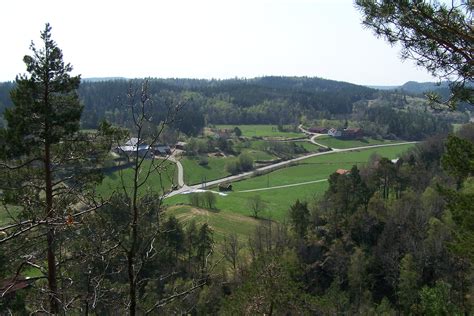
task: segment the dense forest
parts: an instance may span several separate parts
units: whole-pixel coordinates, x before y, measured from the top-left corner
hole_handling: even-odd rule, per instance
[[[440,115],[431,110],[424,99],[399,91],[380,91],[352,84],[317,78],[295,77],[264,77],[252,79],[211,80],[183,79],[149,79],[148,86],[154,102],[150,109],[155,123],[161,122],[171,106],[182,105],[172,127],[187,135],[197,135],[206,124],[298,124],[302,122],[315,125],[314,119],[339,119],[356,121],[367,131],[370,136],[407,139],[422,139],[428,135],[448,131],[451,122],[466,122],[469,116],[461,114]],[[107,81],[83,81],[78,92],[84,107],[81,123],[83,128],[96,128],[104,120],[126,127],[130,127],[131,118],[124,102],[129,91],[135,85],[127,80],[118,79]],[[3,82],[0,86],[0,107],[4,108],[11,105],[8,92],[15,84]]]

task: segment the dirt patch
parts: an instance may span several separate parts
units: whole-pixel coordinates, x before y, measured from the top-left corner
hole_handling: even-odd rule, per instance
[[[248,223],[250,224],[257,225],[259,221],[249,216],[245,216],[237,214],[223,213],[221,213],[221,216],[234,222]]]
[[[209,216],[209,211],[203,209],[192,207],[190,210],[191,213],[195,215],[208,216]]]

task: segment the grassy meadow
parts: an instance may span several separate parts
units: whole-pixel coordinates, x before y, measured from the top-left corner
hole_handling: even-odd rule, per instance
[[[242,132],[242,136],[247,137],[278,137],[291,138],[304,136],[304,134],[300,132],[282,132],[278,130],[276,125],[216,125],[216,128],[223,129],[233,129],[237,126]]]
[[[177,183],[177,173],[176,166],[172,161],[152,160],[146,159],[142,165],[143,171],[140,176],[139,180],[143,181],[145,178],[145,172],[154,166],[158,165],[161,167],[156,171],[152,172],[152,173],[147,180],[145,185],[140,189],[140,193],[142,194],[149,190],[160,194],[164,190],[166,191],[170,190],[172,185]],[[133,184],[133,171],[130,167],[125,169],[112,172],[106,174],[104,179],[100,185],[96,187],[96,193],[103,197],[108,197],[115,191],[120,192],[124,187],[130,190]]]
[[[380,140],[368,138],[349,140],[338,139],[331,136],[320,136],[315,139],[316,142],[329,147],[333,148],[342,149],[356,147],[360,147],[374,145],[387,144],[401,142],[401,141],[384,140]]]
[[[301,146],[307,150],[309,152],[318,152],[318,151],[321,147],[314,144],[308,141],[299,141],[301,142],[296,142],[296,144]]]
[[[212,157],[208,157],[208,164],[203,166],[199,164],[200,157],[183,157],[180,161],[183,166],[184,172],[184,182],[189,185],[201,183],[205,178],[207,182],[208,181],[217,179],[225,177],[230,174],[225,170],[225,165],[228,160],[235,158]]]
[[[285,220],[289,208],[296,199],[311,201],[322,196],[327,188],[327,181],[309,183],[283,188],[271,188],[279,186],[296,184],[327,179],[329,175],[339,168],[349,169],[355,164],[360,166],[366,164],[371,155],[376,154],[392,159],[397,157],[413,145],[409,144],[397,146],[374,148],[351,152],[345,152],[329,154],[306,159],[296,165],[274,171],[269,173],[233,183],[233,191],[224,196],[217,195],[216,207],[220,214],[232,213],[244,216],[252,216],[247,203],[250,196],[259,195],[267,206],[260,216],[278,221]],[[172,205],[179,203],[188,203],[189,196],[185,195],[177,195],[165,200],[165,204]],[[244,191],[269,188],[268,189],[251,192]]]
[[[174,216],[178,219],[185,225],[192,220],[193,220],[199,225],[206,223],[212,227],[214,234],[214,239],[217,241],[221,241],[223,237],[231,232],[235,233],[241,242],[247,242],[249,234],[250,236],[259,223],[259,220],[248,216],[244,216],[237,213],[214,211],[198,208],[187,205],[177,205],[175,206],[171,206],[166,209],[165,214],[169,216]]]

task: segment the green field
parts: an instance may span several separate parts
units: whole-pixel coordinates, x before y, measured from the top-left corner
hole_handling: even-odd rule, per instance
[[[307,141],[302,141],[300,142],[296,142],[296,144],[301,146],[307,150],[309,152],[318,152],[318,151],[321,147]]]
[[[259,150],[248,148],[244,149],[242,149],[241,153],[245,153],[252,157],[254,161],[257,160],[269,160],[276,159],[277,157],[267,152],[260,150]]]
[[[234,149],[241,152],[245,152],[249,154],[254,160],[269,160],[276,159],[276,156],[266,151],[268,147],[268,141],[260,140],[250,140],[252,141],[246,140],[248,141],[238,143],[234,145]]]
[[[208,157],[208,164],[204,166],[199,165],[199,157],[185,157],[179,161],[183,164],[184,174],[184,182],[189,185],[201,183],[203,180],[208,181],[213,180],[224,177],[230,175],[225,169],[225,165],[228,160],[235,158],[212,157]]]
[[[249,137],[254,137],[252,136],[261,137],[280,137],[291,138],[304,136],[304,134],[299,132],[279,132],[276,125],[217,125],[216,128],[223,129],[233,129],[238,126],[242,132],[242,136]]]
[[[331,136],[322,136],[315,139],[316,142],[329,147],[333,148],[342,149],[356,147],[360,147],[373,145],[386,144],[401,142],[401,141],[382,140],[378,140],[369,138],[365,138],[358,140],[344,140],[335,138]]]
[[[414,145],[409,144],[397,146],[374,148],[351,152],[333,153],[306,159],[298,165],[277,170],[270,173],[233,183],[233,191],[226,196],[218,196],[216,206],[222,214],[229,213],[234,213],[246,216],[252,215],[247,205],[249,197],[256,195],[260,195],[267,205],[266,209],[261,216],[282,222],[285,218],[289,207],[297,199],[310,201],[321,196],[327,188],[327,182],[311,183],[283,188],[276,188],[252,192],[242,192],[242,191],[294,184],[326,179],[339,168],[350,169],[354,164],[365,165],[371,155],[376,154],[393,159]],[[188,195],[178,195],[165,200],[165,204],[172,205],[178,203],[188,203]]]
[[[227,235],[231,232],[236,234],[241,242],[247,242],[249,237],[253,232],[255,228],[259,223],[259,221],[251,217],[241,215],[228,212],[210,211],[186,205],[178,205],[169,207],[166,209],[165,214],[170,216],[174,216],[184,224],[192,220],[193,220],[199,225],[206,223],[213,229],[214,235],[214,239],[217,241],[221,241],[224,235]]]
[[[177,184],[177,173],[175,164],[169,161],[154,160],[153,163],[160,166],[159,171],[154,171],[149,177],[145,185],[140,189],[140,193],[144,193],[148,190],[158,193],[160,193],[164,190],[169,191],[172,184]],[[96,187],[96,192],[103,197],[108,197],[114,192],[123,192],[123,186],[130,190],[133,184],[133,171],[130,167],[122,170],[107,174],[101,184]],[[143,164],[143,170],[140,177],[140,180],[144,180],[146,171],[151,167],[152,160],[145,160]]]

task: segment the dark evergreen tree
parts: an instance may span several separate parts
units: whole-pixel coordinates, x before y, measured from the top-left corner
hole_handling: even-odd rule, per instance
[[[447,105],[455,106],[456,101],[466,101],[472,105],[474,101],[474,93],[472,82],[474,74],[473,67],[473,52],[471,48],[474,41],[472,29],[472,13],[473,7],[471,1],[454,1],[449,4],[435,1],[401,0],[391,1],[356,0],[356,5],[362,12],[364,16],[364,24],[375,31],[376,35],[384,38],[391,44],[399,43],[402,48],[402,58],[414,59],[418,65],[424,67],[435,76],[444,79],[455,79],[451,86],[452,96]]]
[[[98,171],[103,154],[109,150],[109,144],[98,139],[104,134],[86,135],[78,133],[81,114],[83,108],[76,92],[80,82],[80,76],[69,76],[73,66],[64,62],[62,52],[51,38],[51,26],[47,23],[41,34],[43,47],[37,48],[32,42],[31,47],[32,54],[24,57],[28,74],[17,76],[15,88],[10,92],[13,106],[5,111],[5,118],[9,126],[0,132],[1,158],[7,162],[0,164],[2,197],[4,204],[14,205],[20,209],[19,213],[10,213],[14,224],[8,226],[8,236],[0,241],[3,246],[10,240],[22,251],[13,254],[11,258],[20,258],[24,255],[35,257],[38,265],[47,264],[48,295],[51,313],[58,313],[62,306],[62,289],[59,288],[57,267],[62,263],[57,261],[58,243],[63,225],[73,223],[87,208],[87,199],[82,199],[85,185],[100,179]],[[32,235],[41,238],[46,237],[46,258],[42,258],[36,244],[25,235]],[[109,128],[105,123],[104,128]]]
[[[289,212],[290,220],[292,227],[296,234],[300,238],[304,238],[306,235],[309,222],[310,213],[308,207],[307,202],[300,202],[298,199],[290,208]]]

